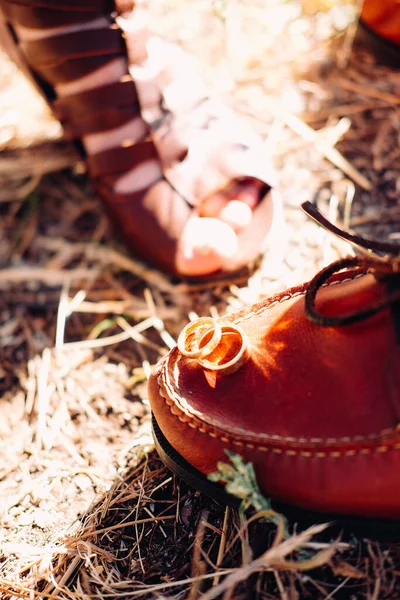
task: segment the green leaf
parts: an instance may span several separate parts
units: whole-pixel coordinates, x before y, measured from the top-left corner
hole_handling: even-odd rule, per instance
[[[213,482],[222,482],[226,487],[226,491],[241,500],[241,509],[245,511],[252,506],[257,512],[262,511],[272,511],[271,516],[265,518],[266,520],[276,524],[279,518],[273,509],[270,500],[264,497],[259,488],[252,462],[245,463],[241,456],[225,449],[225,451],[231,463],[227,463],[220,461],[217,465],[217,471],[209,475],[208,479]]]

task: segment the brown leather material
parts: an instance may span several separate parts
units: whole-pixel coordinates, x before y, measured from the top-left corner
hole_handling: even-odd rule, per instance
[[[64,11],[76,11],[104,13],[112,13],[114,3],[113,0],[68,0],[64,1],[54,0],[13,0],[13,4],[30,7],[44,8],[57,11],[57,10]]]
[[[39,8],[24,6],[1,0],[0,5],[7,19],[14,24],[35,29],[42,29],[87,22],[98,16],[98,12],[67,11],[57,10],[51,10],[44,8]]]
[[[159,160],[157,151],[152,141],[142,141],[126,147],[113,148],[90,156],[87,159],[88,168],[91,175],[94,178],[125,173],[140,164],[150,160]]]
[[[88,57],[103,56],[108,56],[121,53],[125,46],[121,33],[118,28],[105,27],[94,29],[90,29],[62,34],[32,41],[24,41],[20,43],[21,49],[29,62],[35,69],[39,70],[42,68],[51,67],[59,65],[66,61]]]
[[[361,13],[361,19],[371,30],[385,39],[400,45],[400,3],[396,0],[364,0]]]
[[[196,360],[183,357],[176,348],[160,361],[149,381],[149,398],[154,415],[164,435],[175,450],[193,466],[205,474],[215,471],[219,460],[228,461],[223,449],[229,449],[253,463],[261,490],[267,497],[312,510],[355,515],[400,518],[400,379],[399,372],[400,350],[389,308],[360,323],[343,327],[322,327],[310,321],[305,314],[304,295],[308,284],[289,290],[224,318],[219,322],[236,324],[243,329],[249,342],[249,359],[235,372],[226,376],[202,368]],[[325,315],[339,315],[357,310],[386,296],[386,286],[367,274],[355,279],[351,272],[336,276],[318,293],[317,309]]]
[[[78,119],[74,119],[69,122],[64,123],[64,133],[67,139],[75,139],[80,138],[87,134],[110,130],[121,126],[131,121],[140,114],[138,110],[133,107],[127,108],[110,108],[95,112],[85,116],[81,115]]]
[[[53,109],[56,116],[61,120],[65,120],[72,119],[90,112],[96,112],[110,108],[133,107],[139,112],[139,107],[137,94],[135,85],[131,78],[126,80],[112,83],[76,94],[57,99],[53,105]]]
[[[50,67],[37,67],[31,66],[42,78],[53,86],[63,83],[67,83],[81,77],[85,76],[89,74],[110,62],[110,59],[125,55],[122,50],[119,54],[99,56],[82,57],[72,60],[67,60],[61,64]]]
[[[118,227],[118,232],[139,255],[149,262],[156,265],[170,273],[176,273],[175,259],[177,243],[191,213],[191,207],[171,187],[166,181],[160,180],[148,189],[129,194],[117,194],[100,179],[95,186],[101,197],[105,199],[108,212]]]

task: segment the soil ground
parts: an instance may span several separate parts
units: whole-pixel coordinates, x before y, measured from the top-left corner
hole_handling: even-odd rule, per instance
[[[380,64],[354,37],[356,7],[345,3],[283,1],[213,2],[170,0],[161,3],[154,0],[148,4],[155,31],[188,49],[197,59],[213,93],[245,116],[265,141],[278,172],[286,222],[285,237],[275,241],[250,279],[238,278],[212,285],[195,285],[169,278],[132,257],[113,229],[72,147],[61,140],[61,130],[38,96],[4,54],[0,54],[0,509],[1,520],[0,591],[1,598],[177,598],[387,599],[400,597],[400,545],[360,533],[337,542],[335,534],[312,532],[292,536],[287,542],[277,539],[274,527],[212,502],[174,477],[161,463],[152,446],[146,381],[153,364],[168,350],[191,315],[222,315],[309,278],[322,266],[353,250],[307,220],[300,208],[301,201],[314,200],[340,224],[379,239],[399,237],[400,73]]]

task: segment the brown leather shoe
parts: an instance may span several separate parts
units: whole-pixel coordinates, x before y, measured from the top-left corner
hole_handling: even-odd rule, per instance
[[[400,67],[400,3],[396,0],[364,0],[360,20],[359,33],[371,50],[382,60],[388,64],[395,67]]]
[[[216,321],[203,318],[187,326],[178,340],[178,344],[156,367],[149,383],[149,397],[153,413],[156,444],[163,459],[171,468],[191,483],[217,499],[224,500],[223,491],[204,477],[216,470],[218,461],[228,461],[224,450],[228,449],[253,463],[259,485],[264,494],[276,502],[321,513],[392,519],[400,518],[400,303],[399,245],[374,242],[343,232],[324,219],[313,205],[306,203],[303,207],[314,218],[333,232],[361,247],[387,255],[383,258],[370,254],[342,259],[322,270],[311,282],[291,289]]]
[[[218,191],[228,192],[235,185],[251,184],[257,190],[250,224],[238,236],[239,251],[227,270],[214,274],[219,278],[231,270],[237,270],[255,260],[263,251],[276,211],[280,212],[280,196],[272,187],[268,157],[264,158],[257,137],[245,129],[238,118],[206,97],[195,73],[185,72],[183,91],[187,92],[186,105],[182,93],[173,93],[175,65],[164,64],[165,57],[155,51],[162,64],[143,79],[137,76],[137,68],[148,59],[149,32],[132,25],[136,9],[130,0],[71,0],[65,3],[54,0],[0,0],[0,43],[33,81],[63,125],[66,137],[78,141],[90,134],[104,133],[123,127],[136,119],[140,122],[139,141],[127,139],[119,145],[88,156],[79,146],[94,185],[122,234],[133,249],[149,262],[171,273],[180,273],[176,260],[177,246],[191,214],[201,214],[202,202]],[[61,96],[56,92],[60,85],[75,83],[83,76],[95,75],[99,68],[113,63],[116,59],[122,59],[124,72],[117,81]],[[121,192],[118,185],[127,173],[135,170],[135,192]],[[158,163],[158,174],[151,182],[143,170],[151,161]],[[30,39],[20,35],[23,30],[39,32],[45,37]]]

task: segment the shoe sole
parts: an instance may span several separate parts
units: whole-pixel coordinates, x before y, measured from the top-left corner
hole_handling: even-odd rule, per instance
[[[280,502],[272,502],[273,509],[285,516],[291,525],[296,524],[302,529],[321,523],[330,523],[327,536],[331,537],[342,534],[348,537],[353,536],[393,542],[400,541],[400,521],[392,519],[356,517],[330,513],[322,513],[308,510]],[[221,484],[212,482],[202,473],[196,469],[173,448],[161,430],[153,414],[152,419],[152,431],[156,450],[164,464],[174,473],[192,487],[203,493],[217,502],[237,509],[240,505],[240,499],[226,492],[225,487]]]
[[[373,31],[370,27],[360,20],[358,25],[357,34],[357,38],[374,53],[377,58],[385,64],[396,68],[400,68],[400,46],[397,44],[386,39]]]

